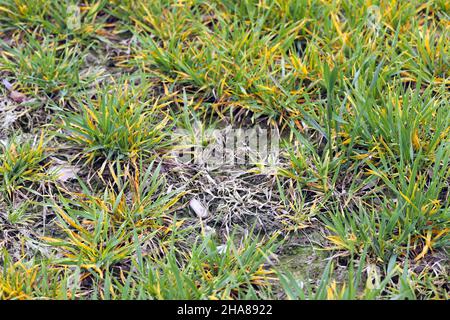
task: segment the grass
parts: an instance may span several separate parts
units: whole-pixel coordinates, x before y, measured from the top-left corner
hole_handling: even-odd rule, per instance
[[[272,271],[264,266],[266,260],[265,255],[273,250],[273,241],[255,242],[248,239],[237,247],[230,238],[224,245],[219,246],[217,241],[207,236],[194,245],[185,258],[185,262],[180,266],[178,261],[181,260],[173,249],[169,251],[162,261],[155,262],[149,259],[144,259],[139,262],[137,277],[133,279],[130,286],[137,292],[144,292],[146,296],[128,296],[127,298],[185,299],[253,299],[265,297],[274,275]]]
[[[125,82],[103,88],[99,88],[94,98],[88,97],[85,102],[79,99],[76,112],[68,112],[63,115],[61,128],[63,136],[82,147],[81,156],[91,163],[96,157],[102,157],[108,160],[135,159],[141,154],[149,154],[156,148],[162,148],[166,143],[167,131],[161,130],[169,125],[169,117],[163,113],[167,103],[160,103],[156,98],[154,101],[148,100],[147,91],[148,89],[142,86],[136,88]]]
[[[416,1],[200,0],[81,1],[77,2],[0,0],[0,206],[0,299],[448,299],[450,220],[450,158],[449,57],[448,34],[449,4],[443,0]],[[197,150],[222,151],[224,140],[213,132],[257,127],[281,133],[279,157],[270,164],[254,163],[206,167],[194,161],[183,162],[175,156],[180,150],[198,157]],[[320,252],[319,275],[294,270],[282,262],[300,247],[313,251],[299,263],[307,265]],[[231,155],[243,160],[251,142],[242,142]]]
[[[46,179],[44,170],[45,166],[44,163],[47,157],[44,137],[42,134],[41,137],[32,141],[23,141],[19,142],[18,138],[12,138],[6,145],[2,145],[2,154],[0,160],[1,165],[0,170],[0,176],[2,179],[2,191],[11,196],[14,191],[29,186],[34,183],[38,183]]]
[[[64,96],[70,94],[88,82],[92,82],[94,78],[89,72],[81,73],[85,53],[76,47],[69,47],[65,44],[60,45],[58,39],[46,37],[39,41],[34,34],[25,35],[27,40],[25,44],[17,45],[10,45],[4,44],[1,57],[2,65],[1,70],[14,77],[7,77],[21,85],[14,88],[26,94],[31,94],[40,93],[52,96],[60,95]]]

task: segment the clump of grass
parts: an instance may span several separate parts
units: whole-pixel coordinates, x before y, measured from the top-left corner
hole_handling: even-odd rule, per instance
[[[265,241],[255,241],[251,236],[245,237],[239,245],[235,244],[234,236],[230,236],[223,245],[209,235],[197,241],[188,254],[179,256],[179,250],[171,249],[164,258],[156,260],[139,256],[135,266],[138,271],[128,282],[118,287],[116,297],[127,287],[126,292],[133,292],[135,296],[126,295],[126,298],[153,299],[252,299],[267,297],[270,288],[274,279],[274,271],[266,265],[268,256],[276,250],[275,237]]]
[[[83,148],[81,154],[87,163],[99,158],[108,160],[136,160],[139,155],[152,155],[159,149],[165,147],[167,142],[169,118],[164,112],[165,103],[161,103],[157,100],[146,100],[147,88],[134,86],[126,82],[122,82],[111,86],[100,88],[94,97],[88,97],[85,101],[79,100],[79,112],[67,112],[62,118],[62,123],[61,127],[64,131],[64,137]]]
[[[134,63],[141,67],[143,71],[154,74],[166,81],[188,86],[194,92],[199,91],[208,98],[225,105],[233,101],[238,105],[261,114],[277,117],[285,112],[280,106],[279,99],[286,100],[286,96],[278,86],[292,86],[297,79],[303,80],[307,72],[301,61],[289,49],[296,38],[296,34],[303,26],[303,22],[289,23],[274,25],[272,30],[262,28],[270,17],[262,15],[246,24],[237,16],[229,15],[213,7],[204,8],[193,5],[180,10],[170,7],[162,11],[169,16],[178,15],[185,10],[184,17],[194,16],[197,20],[189,19],[176,20],[177,24],[173,26],[162,23],[156,13],[161,9],[157,6],[149,8],[145,17],[150,16],[153,22],[144,28],[159,36],[155,39],[146,33],[139,34],[140,46],[135,55]],[[203,10],[212,15],[217,15],[217,19],[211,20],[209,26],[202,24],[199,16]]]
[[[116,184],[105,189],[102,195],[98,196],[90,192],[83,184],[84,194],[74,194],[70,193],[66,196],[61,195],[58,200],[61,205],[54,203],[54,209],[59,219],[59,225],[65,237],[58,238],[43,237],[43,240],[57,248],[64,257],[53,261],[56,265],[69,266],[77,266],[83,270],[87,270],[93,275],[102,279],[105,272],[114,267],[127,265],[136,253],[136,248],[142,246],[152,255],[156,256],[165,251],[165,238],[171,231],[169,211],[179,198],[175,191],[164,193],[164,178],[159,175],[160,167],[152,164],[140,175],[142,168],[135,168],[133,175],[129,171],[123,172],[119,169],[110,168]]]
[[[65,275],[63,269],[56,269],[47,265],[45,261],[35,259],[14,261],[14,259],[8,254],[6,250],[3,250],[0,255],[0,261],[3,261],[0,265],[0,300],[20,300],[43,299],[67,299],[69,294],[67,293],[68,281],[69,278]]]
[[[433,248],[444,246],[448,241],[448,230],[447,217],[448,207],[446,203],[449,173],[448,168],[449,157],[448,146],[448,120],[450,115],[439,97],[444,93],[437,87],[424,89],[419,98],[419,90],[404,89],[388,90],[383,97],[363,102],[361,95],[354,98],[362,104],[354,104],[355,115],[351,115],[360,125],[340,124],[346,139],[340,147],[341,151],[337,158],[346,163],[342,166],[340,175],[346,174],[352,182],[346,191],[349,195],[344,206],[332,202],[329,207],[337,209],[326,220],[329,227],[337,236],[332,236],[333,243],[342,248],[353,250],[367,242],[371,244],[373,250],[380,259],[386,260],[390,255],[406,246],[411,238],[418,260]],[[356,208],[351,205],[346,208],[352,201]],[[418,85],[422,83],[419,78]]]
[[[2,24],[1,31],[13,33],[18,30],[35,30],[63,37],[71,42],[86,45],[92,45],[92,40],[106,40],[114,35],[106,30],[108,16],[105,11],[108,1],[102,0],[66,1],[63,2],[55,0],[35,0],[31,2],[24,0],[0,0],[0,11],[2,14],[0,21]]]
[[[391,257],[384,270],[379,268],[374,264],[365,262],[367,251],[364,250],[360,256],[359,261],[353,258],[347,271],[346,279],[339,284],[333,277],[333,260],[329,261],[321,277],[317,286],[311,284],[309,279],[297,279],[288,271],[278,271],[281,286],[288,299],[313,300],[351,300],[362,299],[369,300],[378,299],[382,297],[394,299],[416,299],[413,281],[413,274],[408,268],[406,264],[403,269],[396,259],[396,255]],[[393,280],[396,278],[400,280]]]
[[[46,141],[43,134],[39,138],[37,137],[33,140],[23,141],[19,142],[18,138],[13,138],[4,145],[0,144],[0,148],[2,152],[0,155],[0,177],[2,181],[0,186],[0,190],[11,196],[13,192],[23,188],[30,187],[34,184],[46,180],[45,169],[47,165],[45,162],[48,156],[46,145]]]
[[[2,13],[0,20],[2,23],[4,29],[9,29],[13,30],[18,27],[28,23],[32,23],[35,27],[36,22],[42,19],[49,8],[49,2],[44,0],[34,1],[32,6],[28,1],[22,0],[2,0],[0,3],[0,10]]]
[[[81,87],[94,79],[94,75],[90,74],[90,70],[82,72],[84,54],[76,47],[70,47],[67,45],[61,45],[58,38],[48,37],[44,37],[42,41],[37,40],[36,34],[27,34],[27,43],[15,46],[4,44],[0,59],[1,64],[0,71],[5,71],[10,77],[12,82],[16,83],[15,89],[26,94],[46,94],[53,97],[57,95],[63,96],[72,94]]]
[[[314,192],[318,200],[319,206],[329,213],[319,215],[332,234],[328,238],[332,244],[330,248],[360,253],[364,246],[368,246],[370,254],[385,262],[394,254],[399,254],[403,258],[407,258],[399,253],[410,244],[418,261],[434,249],[445,247],[448,242],[448,216],[447,193],[449,172],[448,126],[443,119],[448,119],[449,115],[448,110],[431,97],[431,88],[423,90],[423,96],[427,103],[423,103],[417,90],[388,91],[385,98],[381,98],[383,108],[373,101],[354,105],[356,114],[351,113],[344,116],[350,118],[355,117],[362,125],[350,125],[354,120],[347,122],[340,121],[341,135],[345,137],[343,143],[333,146],[333,155],[326,148],[321,155],[317,152],[320,148],[316,141],[309,141],[299,131],[294,129],[296,140],[301,143],[299,147],[290,147],[291,170],[280,169],[280,173],[298,182],[305,191]],[[443,93],[438,89],[434,88],[436,97]],[[361,116],[365,121],[359,120]]]

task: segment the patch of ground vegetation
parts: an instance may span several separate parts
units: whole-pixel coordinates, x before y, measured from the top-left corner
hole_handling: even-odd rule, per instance
[[[0,299],[448,299],[450,220],[449,2],[442,0],[425,1],[225,0],[83,0],[78,2],[49,0],[0,0]],[[203,134],[210,129],[251,128],[256,126],[280,133],[279,156],[271,163],[247,161],[215,166],[181,162],[174,154],[181,149],[217,147],[222,142]],[[232,157],[237,159],[247,152],[242,144]],[[174,133],[184,130],[188,139],[182,140]]]

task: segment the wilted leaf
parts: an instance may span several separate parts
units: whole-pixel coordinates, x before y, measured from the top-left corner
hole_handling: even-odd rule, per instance
[[[190,206],[192,210],[196,213],[199,218],[205,218],[209,215],[208,211],[199,200],[198,200],[194,198],[190,201]]]
[[[17,103],[21,103],[25,101],[26,101],[27,98],[26,95],[17,91],[13,90],[14,91],[11,91],[9,96],[13,101]]]

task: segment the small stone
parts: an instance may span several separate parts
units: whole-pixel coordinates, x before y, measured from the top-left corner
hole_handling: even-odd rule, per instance
[[[198,200],[194,198],[192,200],[191,198],[190,205],[191,209],[195,212],[198,217],[202,219],[208,217],[209,213],[208,211],[199,200]]]

